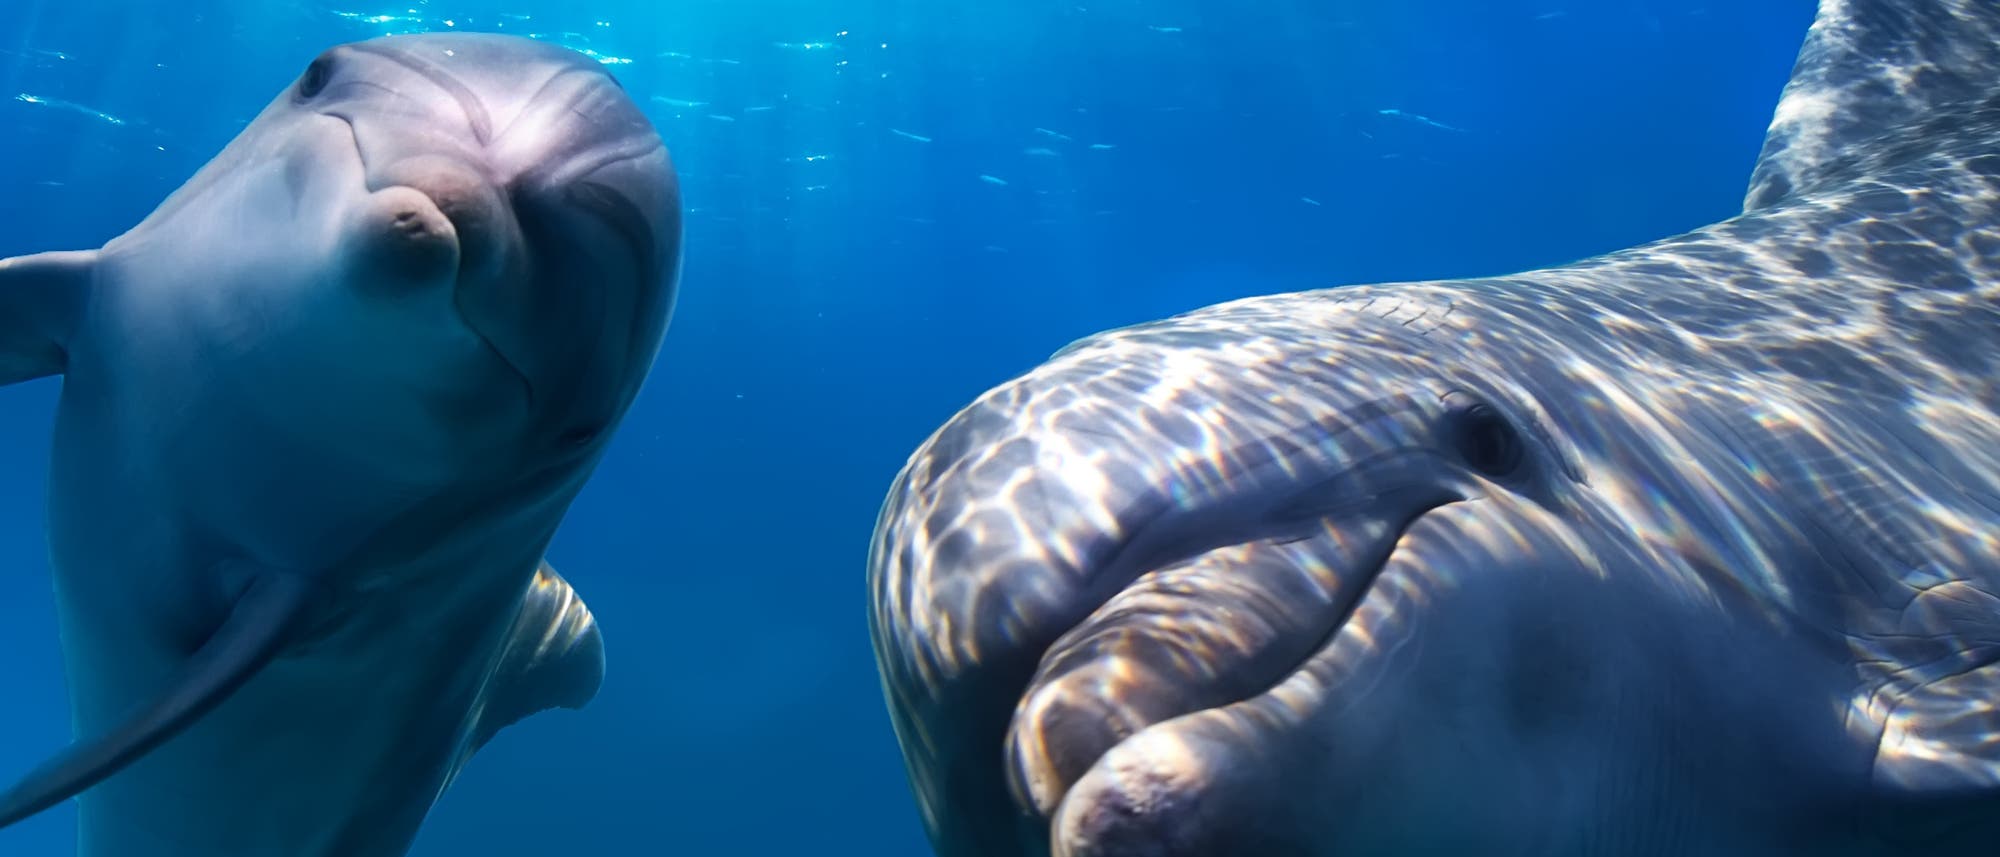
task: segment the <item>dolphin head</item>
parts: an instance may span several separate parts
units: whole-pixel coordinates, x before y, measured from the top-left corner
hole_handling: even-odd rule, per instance
[[[535,568],[647,374],[668,322],[680,271],[678,183],[660,137],[603,67],[574,52],[520,37],[455,34],[389,37],[335,47],[313,60],[230,143],[145,219],[100,249],[0,260],[0,316],[20,320],[0,340],[0,383],[60,372],[65,378],[51,457],[50,552],[58,573],[82,740],[0,796],[0,828],[89,788],[165,745],[143,768],[92,792],[84,810],[87,851],[201,851],[389,853],[470,752],[505,724],[542,708],[587,700],[603,667],[587,610],[534,611],[537,602],[576,607],[572,592]],[[265,822],[247,839],[200,821],[207,806],[237,806],[251,779],[184,775],[231,754],[245,723],[289,723],[268,749],[279,756],[383,739],[394,752],[360,755],[358,773],[254,799]],[[316,805],[344,783],[367,783],[373,814]],[[399,708],[396,717],[339,722],[378,703]],[[517,652],[509,642],[515,620],[539,644]]]
[[[285,435],[308,435],[407,474],[447,465],[488,467],[496,454],[540,463],[589,459],[632,401],[656,354],[673,305],[679,272],[681,230],[677,179],[660,137],[611,75],[577,52],[527,39],[487,34],[453,33],[392,36],[333,47],[315,58],[224,151],[139,226],[106,249],[134,269],[158,269],[160,257],[203,260],[180,284],[128,303],[148,315],[173,314],[206,339],[194,346],[223,358],[205,365],[205,383],[229,403],[263,402],[256,421]],[[132,279],[161,280],[159,270],[135,270]]]
[[[890,491],[870,558],[871,629],[891,711],[930,832],[944,855],[1504,853],[1586,853],[1589,838],[1677,833],[1672,801],[1752,794],[1781,764],[1695,796],[1694,771],[1726,770],[1740,758],[1804,760],[1831,792],[1861,784],[1866,745],[1835,734],[1834,699],[1797,689],[1839,686],[1811,633],[1773,634],[1756,571],[1772,561],[1743,547],[1770,514],[1718,503],[1717,496],[1759,496],[1726,460],[1696,412],[1634,398],[1632,381],[1602,368],[1633,360],[1632,335],[1582,332],[1554,311],[1561,287],[1528,280],[1369,286],[1246,300],[1085,339],[962,410],[916,452]],[[1727,736],[1674,740],[1694,712],[1743,711]],[[1761,676],[1738,681],[1731,659]]]
[[[308,65],[288,97],[292,109],[346,124],[371,192],[407,187],[425,196],[447,220],[458,250],[450,288],[463,321],[520,376],[537,419],[538,440],[560,445],[589,446],[623,413],[655,355],[673,303],[680,258],[678,187],[665,149],[655,130],[603,66],[571,50],[511,38],[470,34],[435,34],[378,39],[330,49]]]

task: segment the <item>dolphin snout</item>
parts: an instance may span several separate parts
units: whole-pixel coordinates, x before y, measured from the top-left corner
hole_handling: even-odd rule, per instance
[[[382,194],[403,188],[426,197],[441,217],[448,221],[459,247],[457,281],[461,288],[502,277],[514,262],[515,249],[520,245],[519,228],[502,188],[496,187],[479,167],[456,158],[440,154],[421,154],[400,160],[384,168],[377,181],[386,186]]]
[[[429,196],[410,188],[397,186],[372,195],[356,214],[353,263],[369,273],[354,280],[364,291],[386,295],[402,294],[433,284],[449,283],[455,278],[460,262],[460,245],[457,228]]]
[[[1325,646],[1362,602],[1405,531],[1433,510],[1464,500],[1471,490],[1434,440],[1443,407],[1418,391],[1359,389],[1348,395],[1257,397],[1230,353],[1164,370],[1105,366],[1081,349],[1055,367],[989,393],[945,425],[912,459],[886,505],[870,572],[879,595],[874,634],[896,716],[916,768],[944,775],[921,789],[932,814],[949,826],[978,815],[957,808],[1011,803],[1045,825],[1059,815],[1069,793],[1120,746],[1166,723],[1267,694]],[[949,841],[987,840],[1007,833],[957,826],[939,834]]]

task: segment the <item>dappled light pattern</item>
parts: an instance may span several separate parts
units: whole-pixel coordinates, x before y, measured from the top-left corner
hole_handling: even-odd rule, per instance
[[[1745,847],[1759,832],[1656,816],[1682,795],[1706,793],[1709,806],[1781,804],[1873,843],[1872,807],[2000,794],[2000,192],[1999,9],[1960,2],[1827,2],[1751,194],[1770,203],[1704,230],[1572,265],[1486,280],[1360,286],[1246,299],[1085,339],[969,405],[915,453],[884,504],[870,560],[871,628],[886,695],[926,822],[942,854],[1329,854],[1478,842],[1480,834],[1549,847],[1533,853],[1625,853],[1639,841],[1699,849]],[[1483,467],[1459,417],[1475,405],[1499,412],[1524,450],[1517,466]],[[1805,98],[1850,109],[1886,104],[1879,88],[1938,96],[1907,112],[1840,113],[1870,126],[1812,118]],[[1526,785],[1537,775],[1589,796],[1565,803]],[[1529,764],[1535,741],[1560,741],[1571,752]],[[1432,818],[1369,815],[1400,798]],[[1874,39],[1867,15],[1915,26]],[[1940,838],[1933,854],[1983,853]],[[1739,779],[1702,790],[1696,774]]]
[[[1775,113],[1746,201],[1746,210],[1764,208],[1835,179],[1860,175],[1854,157],[1865,150],[1854,143],[1916,124],[1933,110],[1950,108],[1993,95],[1993,70],[2000,65],[2000,24],[1988,0],[1923,0],[1919,2],[1882,2],[1875,0],[1823,2]]]

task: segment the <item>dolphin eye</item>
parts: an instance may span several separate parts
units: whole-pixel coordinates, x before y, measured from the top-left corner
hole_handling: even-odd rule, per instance
[[[323,91],[331,79],[334,62],[330,56],[322,55],[311,63],[303,73],[298,84],[298,96],[303,99],[311,99]]]
[[[1454,438],[1460,454],[1470,467],[1490,477],[1503,477],[1511,474],[1519,468],[1525,455],[1525,445],[1516,428],[1500,411],[1484,403],[1474,403],[1458,411],[1454,419]]]

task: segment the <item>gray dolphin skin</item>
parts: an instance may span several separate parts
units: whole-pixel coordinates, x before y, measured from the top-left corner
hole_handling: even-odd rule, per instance
[[[443,34],[388,37],[335,47],[320,55],[212,160],[135,227],[94,251],[45,253],[0,261],[0,384],[63,375],[51,460],[48,535],[77,742],[0,797],[0,827],[78,795],[83,857],[375,857],[404,854],[433,803],[474,752],[504,727],[543,709],[585,705],[603,678],[605,653],[591,613],[542,555],[650,371],[672,312],[680,274],[681,214],[677,178],[659,134],[602,66],[575,52],[519,37]]]
[[[925,441],[892,484],[869,560],[870,628],[887,703],[925,826],[940,855],[1256,855],[1804,856],[1992,855],[2000,842],[2000,5],[1987,0],[1824,0],[1776,113],[1741,215],[1687,234],[1559,267],[1487,279],[1358,286],[1244,299],[1086,338],[974,401]]]

